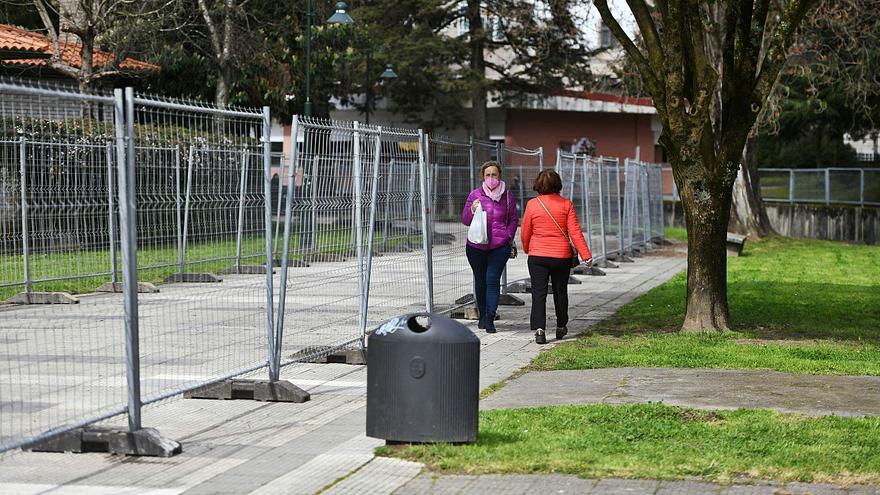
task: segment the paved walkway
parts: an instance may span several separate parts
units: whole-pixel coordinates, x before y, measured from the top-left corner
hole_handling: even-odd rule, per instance
[[[313,494],[329,486],[327,493],[390,493],[418,475],[423,466],[389,459],[373,459],[372,450],[383,442],[365,437],[365,367],[340,364],[293,365],[284,369],[281,377],[311,391],[312,401],[302,404],[263,403],[251,401],[170,400],[143,410],[143,425],[158,428],[164,436],[182,442],[184,453],[171,459],[129,458],[100,454],[13,453],[0,461],[0,494],[43,493],[212,493],[294,493]],[[608,271],[608,277],[583,277],[584,284],[570,286],[572,327],[581,328],[606,317],[637,296],[666,280],[686,266],[683,258],[645,257]],[[477,330],[481,340],[481,389],[508,377],[547,347],[536,345],[527,324],[530,295],[519,294],[527,306],[501,308],[497,334],[489,335]],[[522,262],[510,272],[510,281],[527,275]]]
[[[822,484],[794,483],[783,484],[767,483],[720,485],[697,481],[670,481],[613,479],[587,480],[568,475],[493,475],[471,476],[454,475],[434,476],[430,473],[419,475],[394,493],[402,495],[445,494],[493,494],[516,495],[550,494],[619,495],[628,494],[669,495],[871,495],[880,493],[876,488],[864,486],[840,487]]]
[[[643,368],[621,368],[617,369],[574,370],[527,373],[509,382],[481,403],[482,409],[512,408],[570,404],[622,404],[660,402],[670,405],[709,409],[760,408],[809,415],[868,416],[880,416],[880,376],[821,376],[750,370]]]
[[[249,401],[172,400],[144,410],[144,425],[158,427],[164,436],[181,441],[185,452],[171,459],[133,458],[96,454],[15,453],[0,461],[0,494],[75,493],[104,494],[128,493],[271,494],[343,494],[502,493],[506,495],[533,493],[744,494],[879,494],[875,487],[842,488],[816,484],[738,484],[723,486],[695,481],[619,480],[585,480],[566,475],[441,475],[424,471],[422,464],[373,456],[373,450],[384,442],[365,437],[365,367],[340,364],[290,366],[281,376],[310,391],[313,399],[305,404],[262,403]],[[560,381],[549,373],[528,374],[513,381],[484,401],[483,408],[530,405],[524,399],[550,403],[559,387],[570,389],[587,374],[594,390],[587,396],[582,380],[576,396],[585,402],[658,400],[702,407],[725,407],[725,400],[735,400],[717,381],[724,379],[754,380],[748,373],[719,370],[652,370],[626,369],[573,372]],[[608,271],[608,276],[584,278],[584,284],[571,286],[572,328],[580,330],[612,314],[617,308],[684,268],[683,258],[645,257]],[[503,307],[498,334],[476,333],[481,339],[481,389],[508,377],[548,346],[536,346],[526,325],[529,295],[518,295],[528,302],[525,307]],[[850,382],[836,382],[818,397],[840,400],[799,404],[787,400],[782,406],[812,408],[818,415],[826,412],[872,414],[871,410],[854,409],[843,404]],[[780,374],[777,384],[792,387],[788,375]],[[809,384],[798,392],[807,397],[818,384]],[[862,391],[878,385],[876,381],[859,382]],[[712,380],[712,388],[699,383],[698,376]],[[756,407],[773,407],[773,401],[752,404]],[[546,380],[554,380],[556,388],[546,386]],[[833,377],[829,380],[846,380],[850,377]],[[672,393],[680,388],[691,392]]]

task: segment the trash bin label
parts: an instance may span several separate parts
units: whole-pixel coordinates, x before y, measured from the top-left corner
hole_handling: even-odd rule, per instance
[[[424,359],[416,355],[410,362],[409,368],[410,374],[413,378],[418,379],[422,378],[425,374],[426,368],[426,364]]]

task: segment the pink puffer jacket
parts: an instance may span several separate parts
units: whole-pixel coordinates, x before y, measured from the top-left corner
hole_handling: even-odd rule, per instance
[[[468,241],[468,245],[481,250],[491,250],[513,242],[517,229],[519,219],[514,198],[510,191],[506,191],[498,202],[493,201],[483,190],[481,186],[471,192],[468,197],[463,210],[461,218],[462,223],[469,226],[474,216],[471,207],[473,201],[479,199],[482,207],[487,214],[488,230],[489,244],[475,244]]]

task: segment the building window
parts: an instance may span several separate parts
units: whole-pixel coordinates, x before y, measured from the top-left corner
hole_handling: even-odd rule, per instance
[[[613,47],[617,45],[617,40],[612,33],[609,27],[603,23],[601,28],[600,35],[600,48],[608,48]]]

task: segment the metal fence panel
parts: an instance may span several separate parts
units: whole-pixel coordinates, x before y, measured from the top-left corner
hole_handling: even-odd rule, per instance
[[[662,165],[658,164],[647,164],[648,182],[648,192],[650,215],[650,240],[660,240],[665,238],[663,204],[663,197],[662,193],[663,187]]]
[[[207,383],[266,366],[268,328],[266,277],[265,175],[263,156],[264,113],[258,109],[231,111],[167,101],[139,94],[134,98],[133,131],[137,238],[138,282],[172,281],[157,294],[139,295],[140,368],[143,403],[154,402]],[[254,266],[247,274],[243,268],[247,263]]]
[[[35,303],[37,291],[90,292],[112,277],[111,220],[116,137],[113,122],[114,99],[110,96],[5,83],[0,85],[0,187],[2,191],[0,243],[0,292],[4,300],[21,290],[31,294],[25,299]],[[0,322],[0,343],[4,356],[0,379],[0,452],[124,411],[126,400],[121,298],[115,294],[82,298],[78,304],[36,305],[7,308]]]
[[[868,205],[877,204],[880,197],[880,182],[877,178],[877,169],[855,168],[825,168],[823,169],[759,169],[762,197],[767,202],[788,202],[854,204]]]
[[[863,177],[861,187],[865,205],[880,205],[880,169],[863,169]]]
[[[861,169],[828,169],[828,184],[829,202],[840,203],[858,204],[862,202],[861,180],[862,176]]]
[[[406,312],[455,308],[457,299],[472,290],[472,276],[463,251],[467,229],[459,220],[468,193],[479,184],[478,165],[495,158],[503,165],[505,181],[523,210],[543,161],[543,152],[472,140],[467,143],[429,137],[418,131],[294,117],[291,155],[270,154],[268,109],[228,109],[164,100],[119,89],[114,97],[0,84],[0,250],[0,288],[6,298],[18,291],[56,290],[90,292],[101,282],[122,282],[124,292],[83,298],[78,305],[14,308],[0,325],[0,342],[7,357],[0,379],[0,451],[128,411],[130,429],[140,428],[140,407],[213,382],[268,368],[270,380],[278,380],[281,366],[311,360],[340,348],[364,346],[366,333],[381,322]],[[557,168],[563,178],[564,194],[573,200],[597,262],[613,251],[645,245],[662,231],[661,169],[628,160],[622,169],[616,161],[560,153]],[[139,281],[162,283],[160,292],[137,293]],[[279,264],[277,309],[271,266]]]
[[[473,292],[473,279],[469,265],[463,251],[463,247],[466,241],[468,227],[461,223],[461,216],[468,196],[474,188],[471,171],[473,170],[471,147],[469,143],[429,137],[428,144],[429,170],[431,170],[434,195],[432,212],[433,222],[432,262],[434,266],[433,289],[434,301],[439,311],[446,311],[468,303],[463,297]],[[462,299],[462,303],[455,302]]]

